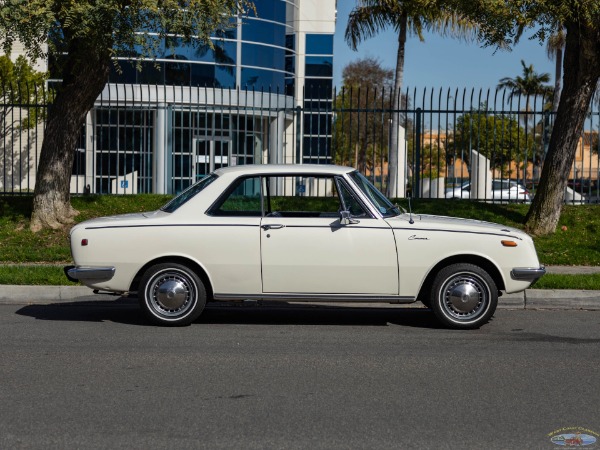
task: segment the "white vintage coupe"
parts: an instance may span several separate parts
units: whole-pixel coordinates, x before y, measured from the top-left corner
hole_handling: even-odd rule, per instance
[[[522,231],[497,224],[471,220],[414,214],[399,210],[354,168],[327,165],[248,165],[219,169],[190,187],[158,211],[93,219],[74,226],[70,232],[71,249],[75,265],[64,268],[68,278],[82,283],[99,292],[137,293],[143,310],[153,322],[165,325],[187,325],[199,317],[208,301],[238,301],[247,299],[300,301],[412,303],[419,300],[432,309],[441,322],[453,328],[474,328],[486,323],[494,313],[500,294],[523,291],[546,272],[538,260],[532,239]]]

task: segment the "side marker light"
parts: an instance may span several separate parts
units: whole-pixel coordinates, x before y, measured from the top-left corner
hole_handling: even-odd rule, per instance
[[[517,247],[517,243],[515,241],[509,240],[502,240],[501,242],[503,246],[508,247]]]
[[[82,239],[81,242],[81,246],[87,246],[88,244],[88,239]]]

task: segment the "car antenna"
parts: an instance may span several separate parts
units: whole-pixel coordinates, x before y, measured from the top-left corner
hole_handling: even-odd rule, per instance
[[[409,195],[408,199],[409,215],[409,224],[414,224],[414,219],[413,221],[412,214],[411,199],[412,195]]]

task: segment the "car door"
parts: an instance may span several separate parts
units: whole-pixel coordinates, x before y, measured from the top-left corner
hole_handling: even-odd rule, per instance
[[[392,228],[382,219],[373,217],[352,196],[350,186],[338,180],[338,186],[333,177],[295,176],[269,177],[264,179],[265,215],[261,222],[261,256],[263,293],[331,294],[398,295],[398,273],[396,249]],[[339,210],[343,208],[338,190],[339,186],[355,200],[349,222],[343,225]]]

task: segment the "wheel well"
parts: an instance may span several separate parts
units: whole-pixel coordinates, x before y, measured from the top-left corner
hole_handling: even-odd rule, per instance
[[[457,255],[443,260],[439,262],[431,269],[422,285],[418,295],[419,300],[426,298],[430,291],[435,277],[440,270],[450,265],[460,263],[466,263],[475,265],[480,267],[486,271],[491,276],[499,290],[504,290],[505,288],[503,279],[497,267],[490,261],[480,256],[474,255]]]
[[[132,281],[130,288],[130,292],[137,292],[139,288],[139,284],[144,274],[150,267],[158,264],[171,263],[181,264],[193,270],[200,278],[204,284],[207,292],[207,296],[209,300],[212,299],[213,293],[212,287],[208,276],[202,267],[192,260],[187,258],[174,256],[172,257],[164,257],[153,260],[149,262],[140,269]]]

